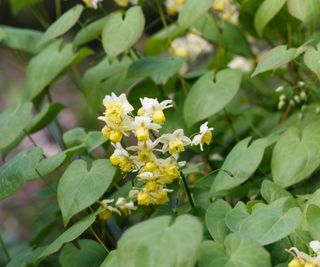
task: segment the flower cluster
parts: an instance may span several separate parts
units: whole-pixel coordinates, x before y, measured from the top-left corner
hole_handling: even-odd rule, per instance
[[[288,267],[320,267],[320,242],[316,240],[309,242],[309,244],[310,248],[315,252],[310,255],[300,251],[295,247],[290,248],[288,251],[294,258],[292,259],[288,265]]]
[[[204,144],[210,144],[212,140],[212,132],[213,128],[208,128],[207,123],[201,124],[200,133],[195,136],[192,141],[184,134],[183,129],[178,129],[173,132],[160,135],[159,132],[166,120],[164,110],[173,106],[172,100],[167,100],[160,102],[156,99],[149,98],[145,97],[140,99],[141,107],[137,112],[137,116],[133,114],[134,108],[128,101],[124,93],[118,96],[113,93],[104,97],[103,104],[105,108],[104,116],[100,116],[98,119],[104,121],[105,125],[102,130],[103,136],[111,141],[114,148],[114,153],[109,157],[112,164],[119,167],[123,173],[134,173],[143,186],[141,187],[134,187],[129,194],[129,198],[141,205],[160,205],[169,202],[168,193],[173,191],[167,187],[177,179],[180,179],[180,168],[186,163],[178,161],[180,153],[184,151],[186,146],[191,145],[200,145],[202,151]],[[116,206],[126,213],[135,208],[132,202],[127,203],[123,197],[122,199],[117,201]],[[136,140],[136,145],[123,147],[123,136]],[[107,205],[105,205],[105,212],[115,211]]]
[[[98,4],[102,2],[104,0],[83,0],[83,1],[87,7],[91,8],[96,9],[98,8]]]
[[[182,8],[186,1],[184,0],[166,0],[165,4],[167,13],[170,16],[174,16],[182,10]]]
[[[138,4],[138,0],[114,0],[115,3],[119,6],[123,7],[127,7],[129,4],[129,3],[133,5],[137,5]],[[98,4],[102,2],[104,0],[83,0],[83,1],[87,7],[91,8],[96,9],[98,8]]]
[[[212,6],[213,11],[218,13],[219,14],[220,14],[223,19],[232,23],[236,24],[238,23],[238,19],[239,13],[237,7],[232,1],[233,0],[214,0]]]

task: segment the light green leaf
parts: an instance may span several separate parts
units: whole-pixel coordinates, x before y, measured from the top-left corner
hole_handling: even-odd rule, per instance
[[[20,105],[13,105],[9,107],[4,111],[0,115],[0,150],[1,150],[7,147],[17,139],[21,139],[21,135],[24,136],[24,131],[28,124],[31,116],[32,108],[32,103],[25,103]]]
[[[199,262],[200,262],[199,266],[202,267],[267,267],[271,267],[270,255],[267,251],[256,242],[252,240],[244,238],[236,234],[232,234],[227,236],[223,244],[218,242],[210,241],[204,241],[201,245],[201,253]]]
[[[196,262],[202,237],[202,226],[198,219],[189,215],[182,215],[177,217],[173,222],[173,217],[167,216],[157,217],[138,224],[126,231],[118,242],[117,257],[119,267],[161,267],[165,266],[186,267],[193,267]]]
[[[126,13],[124,20],[121,13],[114,13],[108,17],[107,21],[104,28],[102,32],[102,38],[103,46],[109,58],[112,59],[123,52],[128,49],[138,41],[142,34],[144,29],[145,21],[144,15],[140,6],[131,7]]]
[[[89,171],[87,168],[87,163],[82,160],[77,160],[72,162],[64,173],[59,182],[58,187],[57,196],[59,205],[62,212],[64,224],[67,225],[72,216],[93,204],[95,202],[105,193],[111,183],[116,170],[107,159],[103,159],[94,161]]]
[[[254,72],[251,77],[255,76],[260,73],[267,71],[276,69],[286,64],[292,60],[296,58],[302,53],[305,51],[306,47],[302,46],[298,48],[293,48],[287,49],[286,45],[282,45],[274,48],[269,51],[263,56],[261,61],[258,64]]]
[[[65,33],[74,26],[79,19],[80,16],[83,10],[83,6],[79,4],[78,4],[66,12],[52,24],[50,26],[46,31],[42,37],[39,43],[39,46],[43,45],[49,41],[54,39],[64,34]]]
[[[89,131],[87,135],[85,141],[88,151],[90,152],[101,145],[106,142],[106,139],[105,139],[100,131]]]
[[[288,0],[288,9],[290,14],[295,17],[302,21],[305,24],[314,28],[319,25],[320,19],[320,2],[317,0]]]
[[[0,43],[13,49],[16,49],[28,52],[33,54],[37,52],[38,50],[36,46],[40,39],[43,33],[38,31],[27,29],[17,28],[6,26],[0,26]]]
[[[264,180],[261,186],[261,194],[267,203],[270,203],[280,198],[287,197],[289,197],[288,201],[290,200],[295,202],[295,200],[293,196],[287,191],[278,185],[269,180]]]
[[[203,37],[211,41],[218,43],[220,43],[222,37],[214,17],[212,14],[206,13],[205,15],[196,20],[193,26],[196,30],[200,32]]]
[[[206,224],[210,234],[214,240],[219,242],[223,242],[223,241],[229,232],[229,230],[225,223],[225,218],[226,214],[231,210],[230,206],[226,201],[219,199],[213,203],[208,207],[205,218]]]
[[[86,137],[86,133],[84,129],[79,127],[78,128],[74,128],[68,131],[63,134],[63,141],[66,146],[67,147],[71,147],[83,144]]]
[[[37,164],[36,168],[39,174],[40,174],[43,176],[44,176],[54,171],[64,162],[67,157],[67,150],[64,151],[59,153],[58,153],[55,155],[44,159]]]
[[[308,68],[316,74],[319,79],[320,79],[320,44],[318,44],[317,49],[316,49],[312,47],[308,47],[304,55],[304,62]]]
[[[61,235],[48,246],[46,248],[39,257],[39,259],[46,257],[59,251],[64,244],[72,241],[78,237],[88,228],[92,225],[95,220],[96,216],[96,213],[93,213],[84,218],[69,228]]]
[[[261,36],[265,27],[272,19],[281,9],[283,7],[287,0],[264,0],[262,4],[260,6],[255,16],[255,18],[254,22],[255,28],[260,36]]]
[[[313,172],[320,164],[320,120],[310,124],[304,129],[302,133],[296,128],[292,127],[283,133],[278,140],[274,148],[272,156],[271,165],[272,176],[275,183],[285,188],[297,183],[310,176]]]
[[[213,0],[201,0],[203,1],[195,0],[187,0],[179,14],[178,19],[178,23],[181,27],[186,28],[187,28],[192,25],[195,21],[205,14],[210,8],[212,6]]]
[[[259,139],[254,141],[249,145],[251,138],[252,137],[248,137],[237,144],[231,151],[226,158],[220,170],[215,179],[211,187],[210,194],[211,196],[215,196],[227,190],[234,188],[239,185],[248,180],[258,167],[263,157],[264,151],[267,146],[267,139]]]
[[[62,267],[99,267],[102,262],[106,256],[106,252],[100,244],[95,241],[91,240],[87,240],[83,239],[77,241],[78,247],[71,243],[65,245],[60,253],[59,258],[60,263]]]
[[[104,17],[97,20],[96,20],[82,28],[76,35],[73,42],[75,46],[80,46],[96,39],[100,40],[99,39],[99,38],[102,32],[104,26],[108,18],[107,16]]]
[[[320,238],[320,209],[318,206],[311,204],[307,206],[306,215],[306,219],[307,227],[311,235],[314,240],[319,240]]]
[[[222,109],[230,102],[237,92],[240,85],[241,79],[241,72],[237,70],[230,69],[226,69],[221,71],[216,74],[212,71],[208,72],[199,79],[197,81],[192,87],[186,99],[184,106],[184,116],[185,120],[189,127],[200,121],[205,119],[213,115]]]
[[[110,252],[107,257],[100,266],[101,267],[118,267],[119,265],[118,266],[117,255],[117,250],[114,250]]]
[[[24,100],[31,100],[44,90],[60,73],[68,66],[72,63],[76,56],[72,48],[72,44],[63,45],[61,41],[56,41],[49,46],[34,57],[33,57],[28,66],[26,72],[26,78],[24,88]]]
[[[157,57],[145,57],[138,60],[134,62],[129,68],[128,73],[128,77],[143,78],[149,77],[157,84],[162,84],[166,82],[170,78],[179,72],[182,66],[185,61],[182,57],[168,57],[161,56]]]
[[[45,247],[38,247],[34,249],[30,248],[29,248],[21,252],[17,255],[15,255],[13,259],[5,266],[7,267],[28,267],[30,263],[35,263],[37,259],[43,251],[44,251]]]
[[[3,164],[0,168],[0,199],[6,198],[14,193],[22,186],[25,181],[30,179],[39,178],[38,174],[36,173],[35,168],[37,164],[40,160],[42,155],[42,149],[38,148],[34,148],[29,151],[24,150],[10,160]]]
[[[54,103],[52,104],[48,104],[43,107],[39,114],[38,114],[32,119],[27,128],[27,133],[31,134],[40,130],[44,128],[52,122],[57,116],[60,112],[60,111],[64,109],[64,105],[63,105],[59,103]]]
[[[226,224],[229,226],[231,222],[231,230],[236,232],[245,237],[253,239],[260,243],[261,245],[265,245],[273,243],[287,236],[295,230],[300,225],[302,218],[302,214],[299,208],[293,208],[287,209],[286,205],[288,198],[281,198],[267,205],[261,204],[257,204],[253,207],[252,214],[250,214],[235,217],[233,210],[228,213],[226,217]],[[235,214],[239,214],[239,209],[237,209]],[[234,223],[236,218],[238,218],[238,222]]]
[[[105,95],[113,92],[117,95],[127,91],[134,82],[136,78],[127,78],[127,75],[129,67],[132,63],[132,60],[126,57],[120,62],[116,61],[109,63],[107,58],[104,59],[99,63],[95,66],[89,69],[84,75],[82,81],[82,88],[83,92],[91,110],[95,114],[99,112],[102,106],[102,102]]]

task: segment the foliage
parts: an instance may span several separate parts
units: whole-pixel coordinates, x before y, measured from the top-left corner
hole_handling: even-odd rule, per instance
[[[251,267],[288,266],[319,266],[320,244],[311,241],[320,239],[320,193],[319,189],[320,143],[320,104],[319,100],[320,54],[320,0],[153,0],[75,1],[74,6],[55,0],[56,19],[50,22],[39,10],[45,10],[46,4],[40,0],[10,0],[10,6],[15,16],[31,11],[47,29],[42,30],[0,25],[0,44],[28,59],[21,96],[0,112],[0,149],[3,163],[0,167],[0,200],[11,197],[26,184],[38,180],[44,182],[39,197],[49,206],[38,212],[43,218],[40,232],[30,229],[35,237],[24,250],[14,256],[1,237],[0,258],[7,256],[7,266],[92,266],[111,267],[202,266]],[[70,108],[52,100],[59,78],[69,76],[86,102],[86,114],[78,128],[60,129],[59,114]],[[60,152],[50,156],[33,139],[33,135],[47,128],[60,147]],[[31,140],[32,147],[23,147],[24,140]],[[141,117],[149,119],[139,124]]]

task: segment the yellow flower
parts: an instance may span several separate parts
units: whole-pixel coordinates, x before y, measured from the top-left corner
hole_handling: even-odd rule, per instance
[[[138,114],[143,114],[143,116],[147,116],[151,118],[152,118],[153,121],[157,123],[162,124],[165,122],[165,116],[162,110],[172,107],[172,100],[166,100],[159,103],[157,99],[150,98],[144,97],[145,98],[140,98],[140,103],[141,101],[142,108],[139,109]]]
[[[212,132],[213,128],[208,128],[208,121],[200,126],[200,133],[194,137],[192,141],[192,145],[200,145],[201,150],[203,150],[203,144],[205,144],[210,145],[210,144],[212,140]]]
[[[161,204],[165,204],[169,202],[169,200],[167,192],[166,192],[162,190],[159,190],[155,192],[153,198],[154,196],[154,204],[161,205]]]
[[[114,0],[116,4],[123,7],[127,7],[129,3],[129,1],[127,0]]]
[[[148,141],[149,139],[149,130],[159,131],[157,130],[161,128],[161,127],[159,124],[153,123],[149,117],[145,116],[136,116],[133,123],[132,124],[131,129],[134,130],[134,133],[139,141]]]
[[[121,141],[122,139],[123,133],[122,135],[121,131],[117,130],[112,130],[110,131],[110,135],[109,137],[112,142],[117,143]]]
[[[112,212],[117,212],[120,216],[121,214],[119,210],[115,208],[110,205],[108,205],[114,201],[113,199],[106,199],[102,201],[101,201],[100,205],[103,210],[99,213],[99,219],[105,221],[111,218],[112,214]]]
[[[96,9],[98,8],[98,4],[104,0],[83,0],[83,1],[87,7],[91,8]]]
[[[141,205],[146,205],[148,206],[151,202],[151,198],[149,194],[149,193],[141,191],[138,194],[137,200],[138,198],[138,204]]]
[[[173,16],[175,15],[182,10],[182,8],[185,2],[185,0],[166,0],[165,4],[166,6],[166,10],[168,15]]]
[[[148,181],[146,184],[146,191],[149,193],[155,191],[157,188],[157,183],[154,181]]]
[[[99,219],[103,221],[106,221],[110,219],[112,215],[112,212],[108,210],[105,210],[100,213],[99,214]]]
[[[145,170],[148,172],[152,172],[157,169],[157,165],[155,163],[151,162],[147,162],[145,166]]]
[[[184,136],[184,134],[183,129],[179,129],[170,134],[165,134],[161,136],[158,140],[160,143],[163,143],[162,152],[164,153],[168,151],[169,151],[169,153],[175,157],[176,157],[180,154],[179,153],[184,151],[185,150],[185,146],[190,144],[192,142],[191,141],[188,137]]]
[[[133,168],[133,163],[131,158],[128,152],[122,147],[120,143],[118,143],[114,145],[115,147],[114,153],[110,156],[110,160],[113,165],[118,166],[119,166],[123,173],[124,172],[130,172]]]

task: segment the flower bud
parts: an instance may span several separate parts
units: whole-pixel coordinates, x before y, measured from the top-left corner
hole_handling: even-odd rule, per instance
[[[136,136],[139,142],[140,141],[148,141],[149,139],[149,134],[148,129],[147,129],[144,127],[139,127],[136,131]]]
[[[145,170],[148,172],[150,172],[154,171],[157,167],[153,162],[147,162],[145,166]]]
[[[301,88],[302,87],[305,85],[305,82],[301,81],[299,81],[298,84]]]
[[[285,106],[285,102],[282,100],[278,102],[278,110],[280,110]]]
[[[295,95],[294,98],[295,102],[299,104],[301,101],[300,97],[297,95]]]
[[[298,258],[294,258],[293,261],[292,259],[288,265],[288,267],[304,267],[304,266]]]
[[[307,95],[306,95],[305,91],[303,91],[300,93],[300,97],[302,100],[306,100],[307,99]]]
[[[122,133],[118,130],[112,130],[110,133],[110,140],[115,143],[117,143],[121,141],[122,137]]]
[[[162,110],[157,110],[153,112],[152,117],[153,121],[157,123],[162,124],[164,123],[166,119],[164,114]]]
[[[279,100],[285,100],[286,99],[286,95],[285,94],[281,94],[279,98]]]
[[[276,88],[275,91],[275,92],[279,92],[283,91],[284,87],[282,86],[280,86]]]

